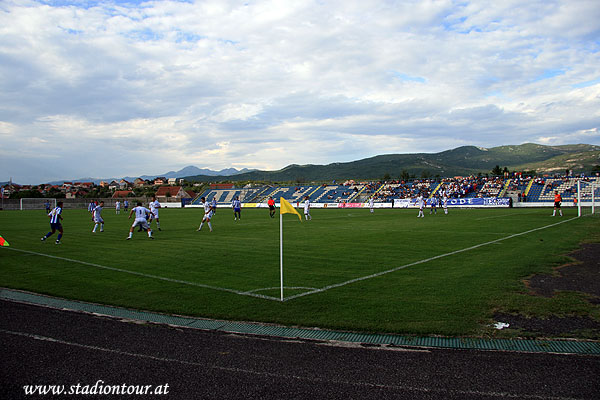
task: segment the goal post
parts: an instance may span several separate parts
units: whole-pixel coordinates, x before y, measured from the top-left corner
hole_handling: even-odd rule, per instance
[[[51,209],[55,208],[57,203],[57,198],[20,198],[20,210],[46,210],[46,202],[50,203],[49,204]]]
[[[592,182],[588,183],[587,182],[577,181],[577,206],[578,216],[587,215],[589,214],[594,215],[595,213],[597,203],[600,199],[600,184],[596,182]]]

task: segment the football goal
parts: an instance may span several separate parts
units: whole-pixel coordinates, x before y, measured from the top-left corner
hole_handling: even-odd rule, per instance
[[[576,195],[577,202],[578,216],[591,215],[596,214],[598,206],[600,206],[600,184],[596,182],[587,182],[577,181],[577,197]]]
[[[56,198],[20,198],[20,210],[42,210],[46,209],[46,204],[47,202],[52,210],[55,207],[57,202]]]

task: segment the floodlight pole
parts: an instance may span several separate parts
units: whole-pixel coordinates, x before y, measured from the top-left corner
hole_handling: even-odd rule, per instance
[[[581,217],[581,182],[579,179],[577,182],[577,199],[578,213],[578,217]]]
[[[283,291],[283,221],[282,214],[280,211],[280,299],[283,303],[284,296]]]

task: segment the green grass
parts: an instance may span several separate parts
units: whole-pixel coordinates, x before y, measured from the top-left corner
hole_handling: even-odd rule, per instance
[[[363,331],[474,336],[494,334],[489,327],[495,310],[532,316],[565,315],[587,315],[599,319],[598,305],[589,304],[582,295],[566,294],[549,299],[529,295],[522,280],[535,273],[551,273],[553,267],[565,262],[565,254],[576,248],[581,241],[600,236],[598,217],[586,217],[411,266],[379,276],[295,298],[282,302],[193,285],[198,284],[279,298],[279,218],[270,219],[267,210],[245,209],[242,221],[234,222],[231,210],[222,208],[213,218],[213,232],[196,232],[202,213],[200,209],[164,209],[160,211],[162,232],[155,232],[156,240],[149,240],[144,233],[135,232],[133,240],[125,241],[131,221],[124,214],[115,215],[113,210],[104,210],[105,232],[93,234],[89,213],[82,210],[64,210],[64,244],[56,246],[53,239],[42,243],[40,239],[48,230],[48,220],[43,211],[0,212],[0,234],[18,251],[0,248],[0,286],[86,301],[184,315]],[[457,210],[417,219],[415,210],[377,210],[373,215],[362,209],[329,210],[313,209],[313,221],[299,223],[295,216],[284,215],[284,281],[286,299],[316,289],[323,288],[564,221],[575,216],[575,210],[566,210],[563,218],[551,218],[549,209],[491,209]],[[65,258],[148,275],[142,276],[61,259]],[[153,278],[149,275],[190,283],[180,283]],[[52,258],[30,252],[59,257]]]

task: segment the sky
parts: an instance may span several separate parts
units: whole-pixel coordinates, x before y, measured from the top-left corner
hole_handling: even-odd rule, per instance
[[[382,154],[426,152],[433,153],[467,145],[486,147],[532,143],[551,145],[582,143],[600,145],[600,2],[596,0],[515,0],[489,1],[415,0],[397,1],[345,0],[75,1],[0,0],[0,181],[33,184],[64,179],[157,175],[190,165],[217,170],[233,167],[277,170],[291,164],[323,164],[351,161]]]

